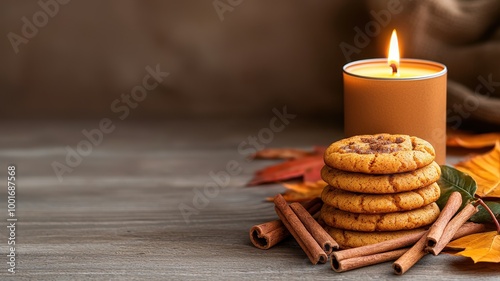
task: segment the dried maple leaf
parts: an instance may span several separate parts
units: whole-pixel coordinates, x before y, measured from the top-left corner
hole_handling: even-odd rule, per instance
[[[305,182],[295,183],[283,184],[287,190],[282,194],[286,201],[291,202],[298,202],[310,200],[320,196],[326,184],[323,180],[320,180],[315,182]],[[273,201],[273,197],[269,197],[265,199],[268,201]]]
[[[287,180],[295,178],[302,177],[307,173],[307,179],[310,180],[319,179],[314,177],[310,174],[316,174],[319,178],[321,168],[324,164],[323,159],[323,155],[316,155],[303,157],[298,159],[290,160],[284,162],[279,164],[267,167],[261,170],[257,171],[254,177],[247,185],[252,186],[261,184],[265,183],[276,182]]]
[[[500,141],[500,133],[473,134],[471,134],[460,132],[453,132],[448,134],[446,142],[447,146],[459,147],[470,148],[480,148],[494,146],[497,141]]]
[[[495,231],[488,232],[478,233],[463,237],[452,242],[447,245],[447,248],[450,248],[458,250],[463,250],[455,254],[461,256],[469,257],[473,259],[475,263],[480,262],[489,262],[500,263],[500,235]]]
[[[477,183],[477,188],[476,195],[483,197],[495,197],[500,198],[500,142],[497,142],[493,150],[485,154],[476,156],[466,161],[456,164],[455,167],[459,170],[470,175]]]
[[[313,182],[322,181],[321,174],[321,169],[323,168],[324,164],[324,162],[323,161],[312,164],[309,168],[308,168],[304,171],[303,178],[304,182]]]

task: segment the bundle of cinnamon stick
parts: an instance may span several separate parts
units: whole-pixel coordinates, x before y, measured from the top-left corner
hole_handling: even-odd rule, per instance
[[[293,203],[289,205],[287,203],[280,193],[274,198],[275,210],[282,222],[298,243],[307,255],[313,264],[322,263],[326,263],[328,259],[328,255],[334,250],[338,249],[339,245],[307,211],[303,206],[298,203]]]
[[[250,230],[250,239],[254,246],[260,249],[268,249],[272,247],[278,243],[282,241],[290,235],[290,233],[280,219],[279,219],[257,225],[254,225]],[[310,214],[314,215],[319,212],[322,206],[322,202],[320,198],[316,198],[304,203],[303,206]]]
[[[297,203],[288,204],[281,195],[277,195],[274,199],[276,211],[280,219],[262,224],[253,226],[250,231],[250,239],[255,246],[262,249],[268,249],[284,239],[291,233],[313,264],[324,263],[328,260],[328,256],[331,252],[331,267],[335,272],[342,272],[387,261],[396,260],[393,264],[394,273],[399,275],[403,274],[428,253],[438,255],[450,241],[468,235],[484,231],[485,225],[467,222],[466,221],[479,210],[472,204],[467,204],[461,211],[456,214],[462,203],[462,195],[458,192],[453,192],[438,218],[430,228],[404,237],[366,246],[332,252],[338,249],[338,245],[319,224],[312,216],[318,212],[322,204],[319,198],[313,200],[302,205]]]

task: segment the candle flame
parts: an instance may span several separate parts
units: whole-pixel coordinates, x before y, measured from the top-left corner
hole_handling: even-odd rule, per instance
[[[388,59],[388,63],[392,68],[393,74],[398,74],[399,72],[400,57],[399,50],[397,34],[395,29],[394,29],[391,36],[389,50]]]

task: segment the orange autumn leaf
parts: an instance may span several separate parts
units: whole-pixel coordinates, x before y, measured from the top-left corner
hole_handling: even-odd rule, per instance
[[[472,148],[481,148],[493,146],[498,141],[500,141],[500,132],[496,133],[476,134],[471,134],[460,132],[453,132],[448,134],[446,142],[447,146],[457,147]]]
[[[287,202],[296,202],[307,201],[315,198],[320,196],[326,184],[324,181],[320,180],[316,182],[307,182],[293,183],[283,184],[287,189],[282,195]],[[274,197],[269,197],[265,199],[268,201],[273,201]]]
[[[497,142],[493,150],[485,154],[476,156],[466,161],[456,164],[455,167],[459,170],[470,175],[477,182],[477,188],[476,195],[483,197],[495,197],[500,198],[500,142]]]
[[[454,255],[469,257],[473,259],[475,263],[480,262],[489,262],[500,263],[500,235],[495,231],[488,232],[478,233],[463,237],[459,239],[453,241],[447,245],[447,248],[450,248],[458,250],[463,250]]]

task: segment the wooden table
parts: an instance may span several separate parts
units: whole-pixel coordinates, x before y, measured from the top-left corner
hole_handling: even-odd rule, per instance
[[[102,143],[93,146],[91,154],[82,156],[81,163],[65,174],[60,182],[51,167],[54,162],[65,163],[68,148],[76,149],[85,138],[81,131],[98,128],[99,120],[82,122],[2,122],[0,140],[1,177],[2,195],[0,204],[3,224],[1,235],[3,265],[0,274],[1,280],[48,279],[68,280],[83,279],[129,280],[228,279],[232,280],[283,279],[325,279],[364,280],[381,279],[498,280],[500,276],[500,265],[484,263],[475,264],[469,259],[447,255],[427,256],[402,277],[393,276],[390,262],[340,274],[332,271],[328,265],[312,265],[292,238],[267,251],[256,249],[249,243],[248,230],[252,225],[276,218],[272,205],[263,199],[284,190],[280,185],[273,185],[249,188],[244,186],[255,170],[274,162],[248,159],[248,155],[239,153],[238,146],[250,136],[261,136],[267,147],[296,147],[309,148],[313,145],[325,145],[341,137],[341,132],[328,122],[318,123],[296,118],[282,131],[268,135],[269,119],[249,121],[205,120],[142,122],[129,122],[113,121],[116,128],[112,133],[104,134]],[[16,248],[17,254],[16,275],[7,274],[7,220],[6,177],[8,164],[15,164],[17,169]],[[209,190],[212,198],[201,199],[195,207],[192,199],[210,183],[215,182],[209,174],[226,170],[227,163],[238,164],[242,169],[231,176],[229,184]],[[195,212],[187,221],[179,211],[179,206],[191,206]],[[449,158],[450,162],[456,162],[464,154]]]

